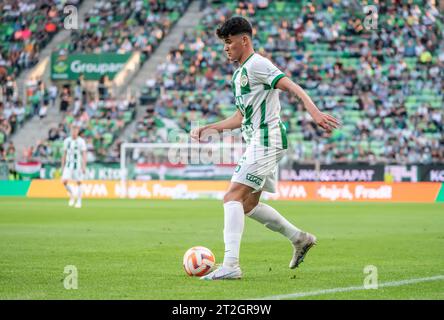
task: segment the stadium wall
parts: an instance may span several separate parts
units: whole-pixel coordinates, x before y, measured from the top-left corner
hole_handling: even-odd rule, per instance
[[[425,165],[420,164],[408,165],[393,165],[343,164],[320,165],[319,171],[314,164],[309,165],[290,163],[288,166],[279,166],[281,181],[307,182],[311,181],[332,182],[382,182],[444,182],[444,164]],[[236,165],[171,165],[151,163],[138,163],[131,167],[132,172],[128,179],[133,180],[230,180]],[[41,167],[31,162],[26,168],[25,163],[17,162],[16,169],[22,176],[45,179],[56,179],[61,177],[60,164],[42,164]],[[85,179],[92,180],[121,180],[120,163],[105,163],[96,162],[87,165]],[[35,170],[27,169],[29,167]]]
[[[424,182],[413,183],[403,182],[395,183],[373,182],[291,182],[281,181],[275,194],[264,193],[264,198],[270,200],[311,201],[318,201],[331,202],[335,201],[350,202],[421,202],[425,203],[444,202],[444,184],[440,183]],[[89,180],[83,182],[82,191],[85,198],[106,199],[117,199],[121,198],[136,199],[222,199],[228,187],[229,181],[129,181],[125,184],[119,181]],[[0,181],[0,196],[19,196],[33,198],[67,198],[66,192],[60,180],[37,180],[28,181]],[[72,184],[72,188],[77,188],[77,184]]]
[[[26,197],[28,192],[30,188],[31,181],[18,181],[0,180],[0,196],[11,196]]]

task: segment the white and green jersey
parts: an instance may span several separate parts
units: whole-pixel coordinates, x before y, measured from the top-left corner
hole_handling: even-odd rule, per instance
[[[64,145],[63,150],[66,151],[65,168],[73,170],[81,170],[82,168],[83,156],[83,152],[87,150],[86,144],[84,139],[80,137],[74,139],[71,137],[69,137],[64,140]]]
[[[232,84],[233,93],[235,97],[236,106],[243,116],[243,120],[241,129],[244,138],[247,144],[260,145],[267,147],[272,147],[286,149],[288,146],[286,133],[286,129],[280,118],[280,112],[281,108],[279,98],[279,90],[274,88],[278,80],[285,76],[281,71],[266,58],[258,54],[254,53],[233,73]]]

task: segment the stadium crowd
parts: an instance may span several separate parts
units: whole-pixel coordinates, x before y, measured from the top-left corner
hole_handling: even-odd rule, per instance
[[[86,14],[84,22],[79,29],[73,31],[70,41],[61,45],[59,49],[59,54],[74,53],[92,53],[96,54],[105,53],[116,53],[123,54],[132,52],[137,50],[141,52],[143,60],[147,59],[169,31],[174,24],[186,10],[191,1],[155,0],[146,1],[138,0],[128,0],[124,1],[118,0],[100,0],[95,2],[94,7]]]
[[[62,154],[63,141],[69,134],[69,129],[72,124],[76,124],[82,128],[82,135],[86,140],[88,151],[88,162],[104,160],[107,155],[107,151],[115,139],[126,125],[133,119],[136,105],[136,101],[134,97],[128,97],[124,96],[114,97],[110,95],[103,99],[99,99],[98,94],[93,100],[83,101],[77,96],[72,97],[72,93],[69,87],[64,87],[61,95],[66,96],[68,100],[73,100],[73,103],[67,108],[63,120],[58,126],[52,127],[49,130],[47,139],[37,142],[35,147],[31,147],[27,152],[27,158],[32,158],[47,162],[60,161]]]
[[[131,97],[116,97],[110,89],[108,76],[103,76],[94,87],[82,78],[74,83],[59,88],[54,82],[48,86],[39,79],[28,79],[26,85],[26,100],[24,104],[18,97],[17,86],[14,77],[18,74],[9,68],[6,72],[5,84],[0,93],[1,100],[0,107],[0,156],[3,160],[7,145],[6,141],[23,122],[27,118],[34,116],[45,117],[49,108],[54,108],[57,100],[59,103],[59,110],[65,117],[58,127],[49,129],[48,139],[37,142],[36,146],[25,150],[25,159],[37,159],[45,162],[59,161],[61,156],[61,145],[70,124],[76,122],[82,125],[83,133],[87,139],[89,150],[89,161],[108,158],[107,151],[124,126],[130,122],[134,115],[135,99]],[[63,55],[69,53],[94,53],[99,54],[104,52],[125,53],[140,50],[143,54],[143,60],[150,56],[156,47],[187,8],[190,1],[153,0],[147,1],[115,1],[96,1],[93,8],[86,14],[85,23],[79,25],[79,30],[72,30],[70,41],[61,44],[56,53]],[[61,2],[57,1],[45,2],[48,6],[44,6],[42,1],[31,4],[21,0],[18,4],[11,3],[5,6],[4,20],[8,18],[8,10],[29,13],[31,9],[40,8],[33,15],[46,13],[53,24],[60,23],[61,13],[51,11],[64,8],[59,4],[72,4],[76,1]],[[42,48],[48,41],[41,41]],[[9,45],[11,39],[5,38]]]
[[[199,28],[191,34],[185,35],[181,45],[169,54],[165,63],[159,66],[157,75],[149,79],[142,93],[142,102],[154,105],[153,116],[159,124],[163,118],[177,118],[182,129],[188,132],[190,121],[211,122],[229,115],[234,111],[230,82],[233,66],[229,65],[223,55],[222,45],[214,33],[215,26],[233,14],[250,16],[254,27],[255,45],[259,53],[268,57],[305,89],[320,108],[331,112],[343,121],[344,127],[328,137],[318,129],[294,97],[282,93],[283,120],[288,130],[293,150],[292,157],[301,161],[317,159],[327,163],[356,161],[375,162],[421,163],[444,162],[443,93],[444,50],[442,17],[432,1],[414,1],[410,4],[400,5],[379,2],[376,30],[365,30],[362,7],[349,7],[349,2],[317,1],[305,5],[293,3],[290,7],[283,2],[257,1],[235,5],[225,0],[222,5],[207,8]],[[139,130],[132,138],[133,142],[164,141],[165,134],[153,135],[153,120],[138,124]]]
[[[73,32],[69,43],[62,44],[59,49],[58,54],[74,53],[92,53],[97,54],[108,52],[123,54],[138,50],[143,53],[143,60],[149,57],[153,51],[186,9],[191,1],[164,1],[160,0],[146,1],[97,1],[85,17],[85,22],[78,30]],[[79,124],[88,146],[88,161],[117,161],[116,148],[110,148],[125,126],[134,119],[136,102],[135,97],[117,96],[111,90],[109,76],[103,75],[91,92],[91,86],[81,77],[72,88],[68,86],[62,88],[60,95],[60,111],[65,114],[63,121],[59,126],[50,129],[47,140],[37,142],[35,147],[27,151],[27,158],[36,158],[46,162],[59,161],[61,157],[63,139],[67,136],[69,127],[73,123]]]
[[[12,136],[34,112],[31,105],[34,101],[23,101],[17,85],[17,78],[23,70],[31,68],[38,62],[40,52],[49,42],[58,30],[62,29],[64,16],[63,9],[66,5],[79,5],[82,0],[39,0],[35,1],[25,0],[5,0],[0,3],[0,160],[13,161],[16,151],[12,142],[5,143]]]
[[[251,1],[210,3],[204,7],[204,16],[194,32],[185,34],[179,46],[170,52],[155,74],[149,76],[137,102],[134,97],[115,97],[107,92],[104,78],[95,96],[86,95],[81,79],[72,87],[63,88],[59,93],[53,86],[47,88],[39,82],[34,83],[29,105],[5,103],[0,105],[0,132],[9,135],[13,128],[5,117],[11,110],[43,116],[48,105],[53,105],[57,96],[60,100],[60,110],[66,114],[62,124],[51,129],[47,140],[39,142],[27,155],[50,161],[60,160],[60,145],[70,123],[81,122],[88,142],[89,159],[118,160],[119,148],[110,148],[124,126],[133,120],[134,106],[139,102],[147,107],[144,118],[136,123],[136,132],[129,138],[133,142],[167,142],[169,131],[178,129],[189,133],[191,122],[198,121],[202,124],[223,119],[234,112],[234,101],[231,91],[231,75],[236,67],[226,62],[221,41],[215,37],[215,27],[231,15],[247,15],[254,26],[254,43],[258,53],[266,56],[307,91],[318,106],[341,119],[344,125],[329,136],[319,130],[295,98],[281,93],[282,119],[287,128],[291,148],[290,157],[303,162],[319,160],[325,163],[358,161],[369,162],[425,163],[444,162],[443,93],[444,48],[442,15],[437,9],[433,0],[414,0],[406,4],[386,1],[376,2],[378,11],[369,27],[361,7],[350,1],[319,1],[307,2],[255,0]],[[147,58],[172,25],[184,11],[189,2],[177,4],[173,1],[97,1],[80,30],[73,33],[73,41],[61,47],[59,53],[74,52],[128,52],[141,49]],[[15,87],[11,77],[8,87]],[[9,147],[3,144],[3,155]]]
[[[0,84],[4,84],[8,81],[8,77],[16,78],[23,69],[31,68],[38,60],[40,51],[52,38],[57,31],[62,28],[64,17],[63,8],[67,5],[77,5],[82,1],[76,0],[39,0],[35,1],[27,0],[5,0],[0,3]]]

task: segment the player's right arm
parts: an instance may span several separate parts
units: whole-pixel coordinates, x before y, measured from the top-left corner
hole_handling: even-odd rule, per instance
[[[64,140],[63,147],[63,153],[61,161],[61,168],[63,172],[63,170],[65,165],[67,152],[67,142],[68,141]]]
[[[224,130],[231,130],[235,129],[240,128],[242,123],[243,117],[238,109],[234,114],[228,118],[218,122],[201,127],[194,128],[190,133],[192,140],[200,140],[205,135],[205,131],[213,130],[218,132],[222,132]]]
[[[292,93],[309,113],[316,123],[318,125],[328,132],[330,132],[334,129],[339,128],[341,125],[340,121],[334,117],[326,113],[320,111],[308,95],[302,88],[287,77],[283,77],[282,79],[278,80],[275,87],[280,90]]]
[[[63,153],[63,155],[61,161],[61,169],[63,170],[65,165],[66,157],[66,149]]]

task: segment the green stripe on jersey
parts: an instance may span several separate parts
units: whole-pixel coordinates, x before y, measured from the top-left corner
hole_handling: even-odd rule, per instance
[[[267,124],[263,127],[264,133],[263,140],[263,144],[265,147],[269,147],[269,139],[268,124]]]
[[[260,128],[262,132],[263,130],[263,145],[267,147],[269,146],[269,140],[268,125],[265,121],[266,113],[266,100],[265,98],[261,104],[261,117]]]
[[[78,145],[77,141],[75,142],[74,143],[73,151],[74,153],[74,160],[73,158],[74,164],[74,170],[77,170],[78,162]]]
[[[246,118],[245,125],[251,125],[251,123],[253,112],[253,107],[252,105],[248,105],[245,110],[245,116]]]
[[[286,129],[284,125],[281,121],[279,121],[279,125],[281,134],[282,145],[283,149],[287,149],[288,147],[288,142],[287,138]]]
[[[275,88],[275,86],[278,81],[282,78],[285,77],[285,74],[281,74],[277,76],[273,79],[273,80],[271,84],[271,86],[274,90]]]

